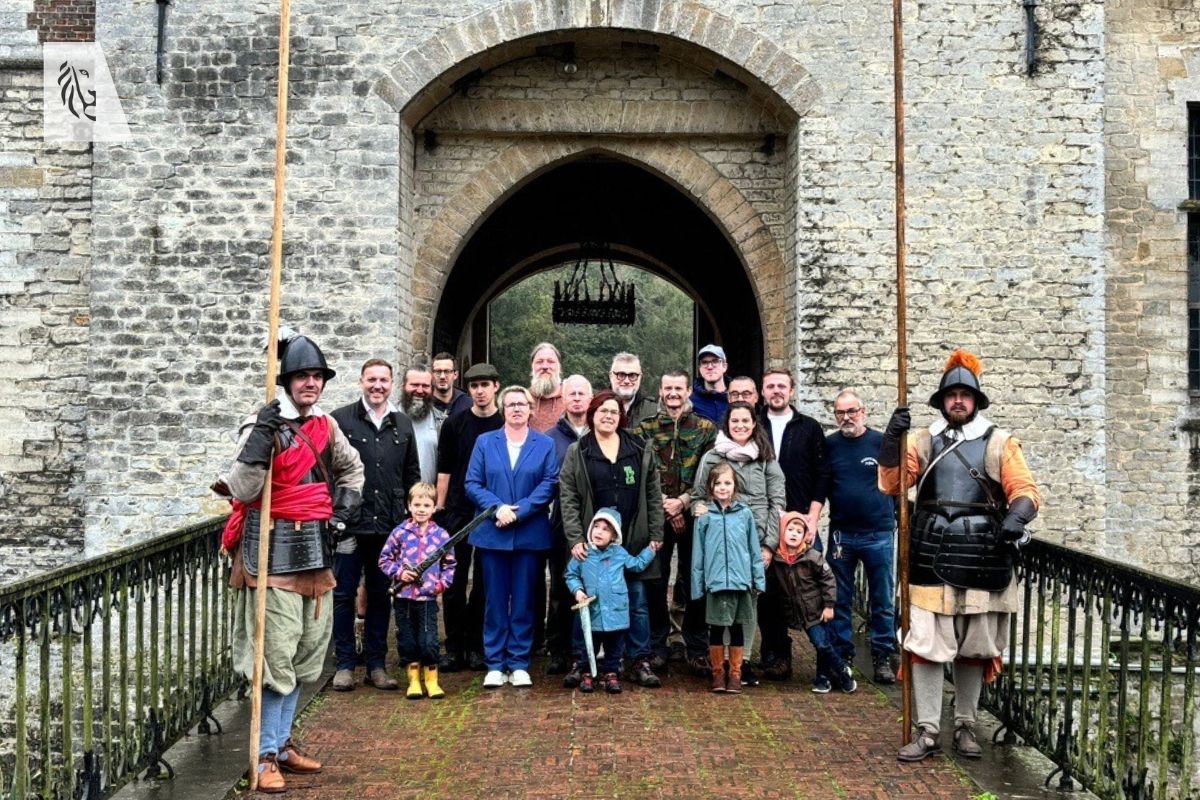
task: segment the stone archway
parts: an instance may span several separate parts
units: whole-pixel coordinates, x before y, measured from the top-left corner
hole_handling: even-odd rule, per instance
[[[375,91],[402,114],[403,121],[411,125],[444,97],[455,91],[455,82],[472,71],[501,63],[529,44],[520,40],[589,29],[617,29],[642,32],[693,46],[724,69],[767,92],[799,116],[805,114],[821,94],[818,85],[798,60],[757,31],[691,0],[608,0],[604,3],[573,3],[566,0],[513,0],[440,29],[425,42],[403,54],[397,64],[376,82]]]
[[[437,303],[462,249],[491,213],[516,191],[541,174],[565,162],[600,152],[637,165],[674,186],[694,203],[724,235],[740,261],[754,293],[767,363],[786,363],[789,357],[790,333],[795,327],[795,310],[787,295],[786,265],[774,235],[750,201],[708,161],[683,144],[667,142],[575,141],[534,141],[515,144],[474,174],[458,194],[445,203],[416,246],[413,292],[414,324],[412,347],[418,353],[430,348]]]

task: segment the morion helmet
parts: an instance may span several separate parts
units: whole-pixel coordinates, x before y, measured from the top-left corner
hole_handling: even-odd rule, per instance
[[[277,385],[287,388],[289,376],[293,373],[305,370],[318,369],[322,371],[325,381],[330,381],[337,373],[328,367],[326,360],[321,350],[315,342],[307,336],[296,335],[279,343],[280,351],[280,363],[279,374],[276,380]]]
[[[979,411],[987,408],[991,402],[982,390],[978,379],[982,369],[980,359],[970,352],[957,348],[948,360],[937,391],[930,396],[929,405],[941,412],[943,395],[952,388],[965,388],[973,392],[976,397],[976,406]]]

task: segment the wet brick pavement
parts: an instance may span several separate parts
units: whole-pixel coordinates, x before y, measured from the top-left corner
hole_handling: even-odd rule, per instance
[[[978,791],[946,755],[915,766],[896,762],[898,709],[865,679],[856,693],[817,695],[808,690],[813,656],[798,649],[798,677],[787,684],[764,684],[739,696],[713,695],[700,678],[671,675],[660,690],[644,689],[628,684],[620,696],[564,690],[559,676],[546,676],[536,661],[533,689],[482,690],[480,672],[445,675],[446,700],[408,701],[401,692],[384,692],[361,686],[351,693],[324,693],[306,714],[300,734],[308,751],[325,762],[324,774],[306,778],[287,776],[292,800],[359,798],[652,798],[889,798],[969,798]]]

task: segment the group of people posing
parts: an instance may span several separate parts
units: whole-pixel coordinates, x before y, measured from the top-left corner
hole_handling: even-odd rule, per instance
[[[897,409],[883,432],[868,428],[864,400],[849,388],[832,398],[833,434],[792,406],[796,381],[786,368],[729,378],[723,348],[707,344],[697,355],[695,382],[683,368],[659,375],[656,398],[643,392],[640,358],[627,352],[614,356],[605,389],[563,372],[561,354],[552,343],[540,343],[531,353],[530,384],[505,387],[491,364],[474,364],[459,378],[454,358],[443,352],[396,375],[388,362],[371,358],[360,369],[361,398],[326,415],[316,402],[333,372],[313,341],[297,336],[282,346],[279,382],[285,393],[245,422],[235,463],[221,482],[235,505],[222,543],[234,561],[236,667],[249,675],[258,503],[269,464],[272,483],[272,549],[259,788],[282,790],[284,773],[321,769],[289,741],[298,682],[315,679],[332,633],[337,663],[333,689],[352,691],[361,659],[367,684],[386,691],[400,688],[385,666],[389,620],[394,619],[410,699],[443,697],[439,672],[480,669],[485,688],[530,687],[533,654],[544,645],[549,674],[561,674],[566,687],[620,693],[622,669],[639,686],[656,688],[673,656],[711,680],[712,691],[736,693],[762,679],[789,680],[793,672],[790,630],[805,630],[817,655],[813,692],[855,691],[851,613],[856,568],[862,563],[867,578],[874,681],[895,682],[894,537],[901,443],[909,424],[908,409]],[[940,750],[941,664],[954,661],[958,696],[954,742],[961,755],[979,755],[972,727],[982,681],[996,667],[1013,607],[1012,553],[1041,502],[1017,443],[976,413],[987,406],[976,360],[956,354],[931,402],[943,417],[907,445],[909,473],[919,483],[913,529],[914,563],[912,625],[905,647],[913,654],[918,736],[899,756],[916,761]],[[672,643],[672,608],[681,612],[681,642]],[[444,652],[438,645],[438,596],[445,616]],[[354,633],[361,586],[365,597],[359,638]],[[828,534],[822,542],[817,525],[828,504]],[[469,537],[450,545],[451,534],[471,524]],[[397,377],[401,378],[398,406],[390,397]],[[748,660],[757,637],[761,659]]]

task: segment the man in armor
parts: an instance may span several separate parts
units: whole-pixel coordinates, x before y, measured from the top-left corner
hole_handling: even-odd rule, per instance
[[[289,738],[299,696],[299,684],[319,679],[332,630],[333,548],[360,503],[364,477],[361,459],[333,419],[317,405],[326,382],[334,376],[318,346],[308,337],[294,336],[281,344],[279,384],[283,393],[243,423],[234,465],[213,488],[231,498],[234,508],[223,534],[222,549],[233,558],[230,582],[234,592],[233,662],[235,670],[249,680],[253,674],[256,592],[259,588],[258,555],[261,497],[269,464],[272,482],[270,563],[268,567],[262,698],[262,728],[259,751],[258,790],[270,793],[286,791],[281,771],[303,774],[319,773],[322,764],[300,752]]]
[[[939,386],[929,402],[943,417],[908,439],[907,469],[915,488],[915,506],[910,528],[909,584],[910,588],[909,631],[902,646],[910,653],[917,734],[897,755],[901,761],[919,761],[941,751],[939,738],[944,664],[952,663],[955,690],[954,749],[960,756],[976,758],[982,754],[973,729],[983,683],[992,681],[1001,669],[1001,654],[1009,639],[1010,615],[1018,609],[1018,594],[1013,569],[1016,548],[1030,539],[1027,526],[1037,514],[1042,499],[1016,439],[980,414],[990,403],[979,382],[981,367],[977,356],[957,349],[948,361]],[[879,487],[890,496],[899,494],[900,437],[911,425],[908,408],[896,408],[884,434],[878,459]]]

